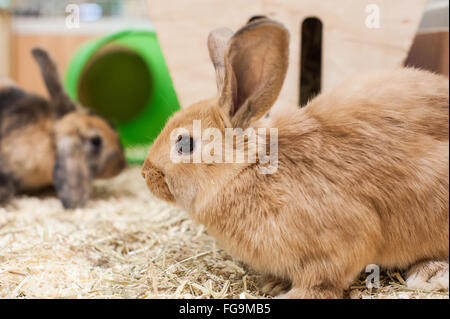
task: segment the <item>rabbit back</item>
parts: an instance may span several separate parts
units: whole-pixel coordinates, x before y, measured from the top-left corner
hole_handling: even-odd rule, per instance
[[[3,174],[13,180],[17,190],[32,190],[51,185],[54,156],[51,134],[52,126],[52,116],[51,109],[47,100],[33,94],[28,93],[16,87],[8,87],[0,91],[0,161],[2,164],[1,170]]]
[[[308,214],[331,217],[344,233],[360,233],[356,228],[367,229],[366,234],[373,234],[367,245],[375,247],[377,252],[373,257],[372,262],[390,266],[400,267],[424,258],[448,258],[449,244],[449,93],[448,81],[442,77],[427,72],[410,69],[401,69],[396,71],[381,72],[356,78],[313,100],[302,110],[293,114],[281,114],[273,119],[272,125],[279,128],[279,172],[286,181],[286,189],[290,189],[294,175],[297,182],[294,198],[302,198],[303,206],[313,208]],[[359,220],[358,226],[348,220]]]

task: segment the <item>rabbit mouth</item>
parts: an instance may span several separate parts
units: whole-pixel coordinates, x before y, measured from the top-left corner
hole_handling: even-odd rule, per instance
[[[162,171],[158,169],[152,164],[146,161],[142,170],[142,175],[146,182],[148,188],[152,194],[161,199],[168,202],[175,202],[174,196],[172,194],[166,182],[165,181],[165,177]]]

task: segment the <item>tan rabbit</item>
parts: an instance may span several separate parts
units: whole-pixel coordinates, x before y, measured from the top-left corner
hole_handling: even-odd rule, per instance
[[[0,89],[0,203],[5,202],[16,193],[32,191],[53,185],[65,209],[81,206],[89,199],[92,179],[96,177],[111,177],[119,173],[125,166],[123,151],[117,134],[108,122],[99,116],[77,107],[69,98],[63,88],[55,64],[44,49],[34,48],[32,53],[39,65],[50,96],[50,100],[28,93],[13,85],[3,85]]]
[[[181,206],[228,250],[247,264],[276,281],[267,283],[265,290],[278,291],[287,281],[292,287],[282,298],[342,298],[344,291],[369,264],[408,270],[406,283],[413,288],[448,288],[449,228],[449,85],[447,79],[428,72],[411,69],[400,69],[359,76],[312,100],[306,107],[272,114],[268,119],[262,119],[277,99],[287,70],[289,34],[282,25],[265,17],[252,20],[236,33],[222,29],[211,32],[208,45],[216,69],[219,91],[218,96],[182,109],[172,117],[149,151],[142,172],[150,191],[158,197]],[[227,128],[278,128],[277,170],[271,174],[261,174],[264,165],[259,157],[254,163],[179,162],[174,154],[183,159],[196,157],[205,141],[194,134],[193,120],[201,120],[202,128],[218,128],[224,135]],[[185,134],[170,136],[180,128],[184,128]],[[245,145],[248,150],[253,140],[245,137]]]

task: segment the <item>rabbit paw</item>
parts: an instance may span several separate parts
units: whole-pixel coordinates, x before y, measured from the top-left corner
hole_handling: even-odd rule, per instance
[[[332,287],[328,288],[319,287],[307,288],[294,287],[286,293],[283,294],[276,297],[278,299],[338,299],[343,298],[343,291],[336,289]]]
[[[264,276],[262,280],[261,291],[264,295],[272,296],[276,296],[282,293],[287,291],[291,287],[291,283],[285,280],[280,279],[273,276],[267,275],[269,276]]]
[[[449,263],[442,261],[425,261],[416,264],[410,268],[410,269],[407,273],[407,278],[406,283],[408,287],[413,289],[436,290],[449,290]]]

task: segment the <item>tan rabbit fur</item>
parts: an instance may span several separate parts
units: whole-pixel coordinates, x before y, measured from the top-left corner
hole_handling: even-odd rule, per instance
[[[437,280],[442,286],[431,285],[427,288],[448,288],[449,220],[449,88],[447,79],[424,71],[405,69],[377,72],[357,77],[314,99],[304,108],[284,110],[267,118],[261,118],[271,107],[279,93],[287,69],[288,32],[279,24],[263,17],[251,21],[228,40],[222,52],[211,56],[215,65],[225,76],[218,76],[219,97],[200,102],[180,111],[172,117],[150,150],[142,171],[151,192],[161,198],[184,207],[195,221],[205,225],[209,233],[234,255],[263,274],[291,284],[291,289],[282,298],[341,298],[344,291],[368,264],[376,264],[382,267],[406,269],[412,266],[407,278],[415,277],[415,288]],[[186,128],[192,134],[193,120],[201,120],[203,129],[207,127],[219,128],[222,132],[228,127],[278,128],[278,170],[272,174],[260,174],[261,163],[174,163],[169,156],[174,142],[169,137],[175,128]],[[225,60],[222,64],[215,61],[219,56]]]
[[[24,91],[11,84],[6,84],[0,88],[0,202],[5,202],[16,193],[33,191],[53,185],[64,206],[70,208],[81,206],[89,199],[92,179],[96,177],[110,177],[119,173],[125,165],[123,150],[116,132],[106,120],[78,107],[69,98],[62,87],[55,64],[44,50],[35,47],[33,54],[40,67],[50,95],[49,100]]]

